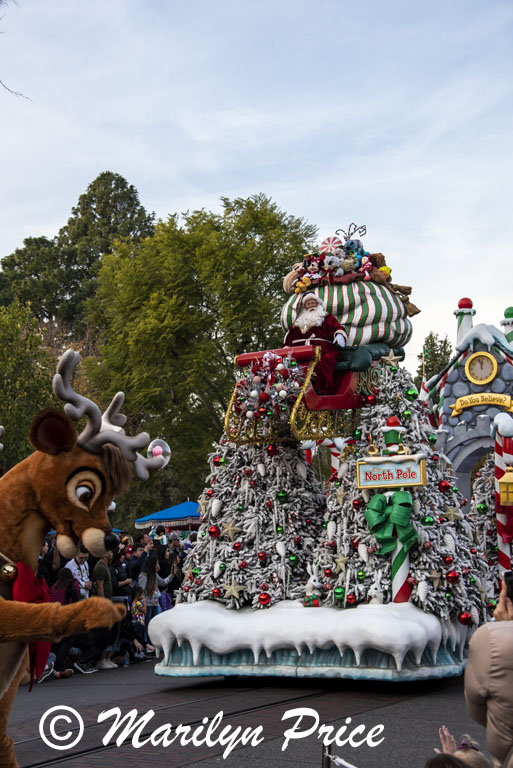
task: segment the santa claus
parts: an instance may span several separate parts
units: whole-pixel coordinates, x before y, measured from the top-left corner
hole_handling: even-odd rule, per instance
[[[344,329],[333,315],[328,314],[321,299],[312,293],[308,293],[303,295],[293,326],[285,336],[284,345],[289,346],[312,345],[321,347],[323,352],[315,370],[315,388],[325,395],[333,391],[333,374],[338,358],[338,348],[345,347],[347,338]]]

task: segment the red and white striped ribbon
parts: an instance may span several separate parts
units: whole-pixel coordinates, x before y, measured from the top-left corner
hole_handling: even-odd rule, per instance
[[[499,481],[505,474],[505,469],[507,465],[513,465],[513,438],[502,436],[497,429],[495,436],[495,505],[497,525],[498,547],[498,560],[500,576],[506,570],[511,570],[511,534],[508,530],[508,524],[513,514],[513,507],[505,507],[500,504]]]

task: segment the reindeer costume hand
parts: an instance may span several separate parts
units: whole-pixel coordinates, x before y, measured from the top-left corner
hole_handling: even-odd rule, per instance
[[[146,480],[150,470],[160,468],[165,462],[162,457],[146,459],[136,451],[148,445],[150,437],[145,433],[129,438],[122,429],[127,418],[118,412],[124,400],[124,393],[118,393],[103,416],[98,406],[72,389],[71,375],[81,357],[69,349],[59,362],[53,384],[55,394],[66,402],[65,415],[55,410],[43,411],[35,417],[28,435],[36,451],[0,478],[0,567],[6,565],[5,574],[18,564],[21,571],[35,574],[39,555],[45,536],[52,527],[57,531],[57,547],[62,554],[70,559],[76,555],[79,539],[95,555],[100,557],[119,543],[107,516],[107,510],[115,497],[129,489],[133,467],[137,476]],[[67,606],[45,602],[22,602],[10,599],[9,586],[5,584],[0,603],[0,768],[15,768],[17,764],[11,740],[6,735],[8,715],[24,666],[22,662],[29,643],[42,640],[57,641],[68,634],[81,633],[95,627],[110,627],[125,615],[125,608],[102,598],[92,598]],[[86,415],[86,427],[79,436],[71,419],[78,419]]]

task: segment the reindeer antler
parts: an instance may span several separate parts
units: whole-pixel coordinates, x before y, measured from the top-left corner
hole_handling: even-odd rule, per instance
[[[5,428],[2,426],[0,426],[0,439],[5,433]],[[2,451],[4,447],[2,443],[0,443],[0,451]]]
[[[124,401],[124,392],[117,392],[102,417],[100,408],[92,401],[74,391],[71,382],[71,375],[80,361],[80,354],[70,349],[63,354],[58,363],[57,372],[53,379],[53,390],[55,395],[65,402],[64,410],[69,417],[76,421],[85,415],[87,419],[87,423],[77,440],[77,445],[94,454],[104,445],[109,443],[117,446],[126,460],[133,462],[136,475],[144,481],[149,477],[149,471],[161,468],[164,460],[161,456],[150,459],[144,457],[136,451],[145,447],[150,442],[150,437],[145,431],[133,437],[126,435],[123,428],[127,417],[118,412]]]
[[[342,234],[346,241],[352,238],[356,233],[363,237],[366,233],[366,225],[357,226],[354,222],[349,225],[347,233],[342,229],[337,229],[335,234]]]

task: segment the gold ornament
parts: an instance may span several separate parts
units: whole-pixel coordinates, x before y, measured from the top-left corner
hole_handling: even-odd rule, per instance
[[[432,570],[431,574],[427,577],[433,583],[433,587],[435,590],[438,589],[442,575],[442,574],[443,573]]]
[[[6,583],[10,583],[16,579],[17,575],[17,568],[15,564],[9,563],[5,563],[0,569],[0,580]]]
[[[396,366],[401,361],[401,357],[394,354],[393,349],[390,349],[388,355],[380,358],[382,362],[388,365],[392,366]]]
[[[339,555],[336,561],[336,573],[342,572],[345,573],[346,569],[346,564],[349,559],[349,558],[343,555]]]
[[[444,514],[448,521],[453,522],[456,520],[463,520],[463,515],[459,512],[458,507],[455,506],[453,507],[446,505]]]

